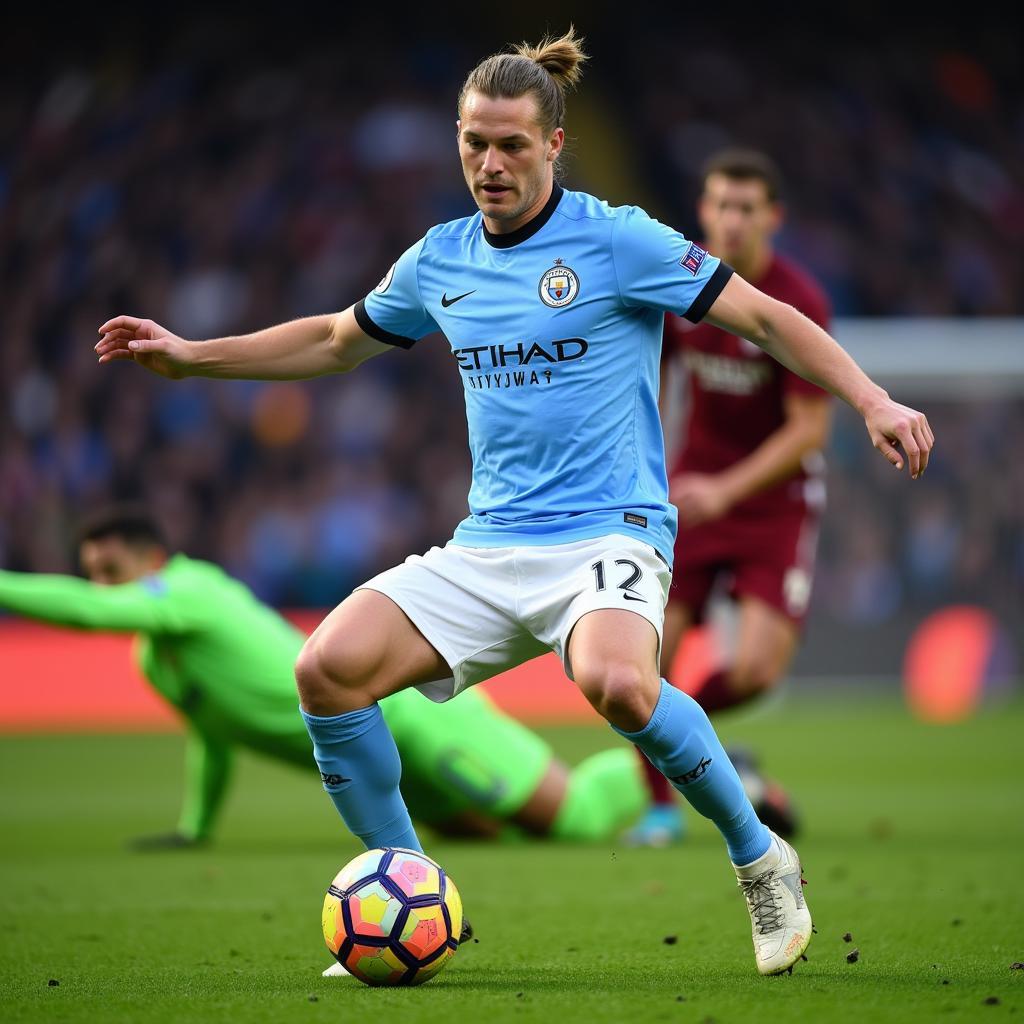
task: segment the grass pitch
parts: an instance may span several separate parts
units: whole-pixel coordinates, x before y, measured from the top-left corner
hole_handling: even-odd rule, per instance
[[[1024,1018],[1024,950],[1024,742],[1024,702],[945,728],[913,722],[896,702],[787,700],[756,714],[718,720],[724,738],[760,748],[773,774],[787,782],[806,819],[801,852],[818,933],[794,975],[762,980],[754,969],[747,916],[717,834],[692,814],[686,845],[663,851],[518,843],[499,845],[427,843],[459,886],[478,936],[436,980],[414,990],[375,990],[318,975],[330,961],[318,929],[323,891],[338,867],[359,850],[342,828],[314,776],[243,758],[218,843],[202,851],[138,855],[123,848],[127,837],[169,829],[177,812],[182,743],[179,737],[8,737],[0,740],[0,1017],[6,1022],[325,1021],[658,1021],[966,1021]],[[545,730],[561,754],[572,761],[615,740],[604,728]]]

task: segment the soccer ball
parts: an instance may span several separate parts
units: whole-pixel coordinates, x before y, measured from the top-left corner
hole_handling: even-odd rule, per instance
[[[323,935],[330,951],[350,974],[371,986],[418,985],[437,975],[455,954],[464,921],[459,891],[441,867],[424,854],[399,848],[369,850],[352,860],[336,875],[325,896],[322,918]]]

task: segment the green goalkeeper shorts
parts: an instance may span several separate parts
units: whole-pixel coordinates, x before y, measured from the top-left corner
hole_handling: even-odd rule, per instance
[[[542,780],[553,758],[549,746],[531,730],[501,711],[479,690],[469,690],[444,703],[435,703],[411,688],[381,701],[381,710],[396,742],[402,761],[401,789],[412,818],[427,824],[441,824],[470,809],[502,821],[522,808]]]

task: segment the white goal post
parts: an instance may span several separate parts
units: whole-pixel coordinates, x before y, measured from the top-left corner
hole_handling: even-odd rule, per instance
[[[951,399],[1006,398],[1024,395],[1024,318],[842,318],[833,323],[833,335],[868,374],[884,386],[898,387],[898,397],[932,396]]]

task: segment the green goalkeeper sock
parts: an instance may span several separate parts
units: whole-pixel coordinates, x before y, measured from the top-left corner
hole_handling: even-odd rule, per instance
[[[647,805],[648,796],[638,757],[632,748],[608,749],[588,758],[571,771],[565,798],[552,826],[551,835],[556,839],[581,842],[598,841],[614,837],[640,814]]]

